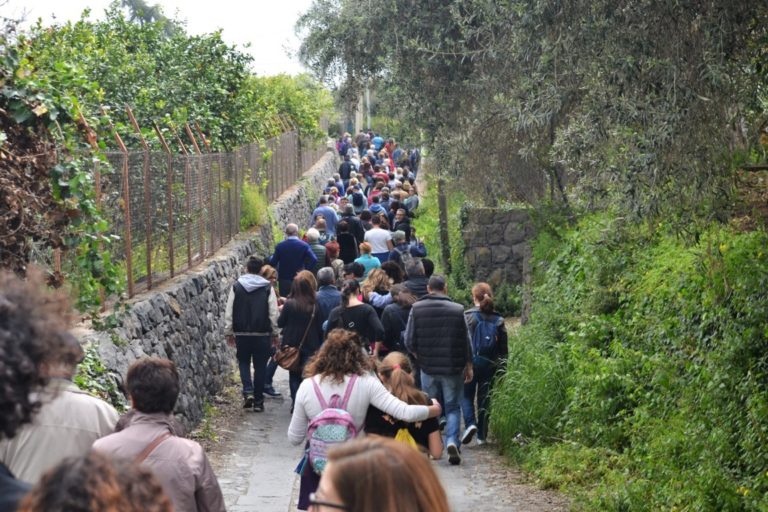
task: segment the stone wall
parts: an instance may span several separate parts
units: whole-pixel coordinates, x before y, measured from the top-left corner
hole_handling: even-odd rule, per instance
[[[82,328],[75,332],[84,343],[95,343],[105,367],[121,388],[128,367],[137,359],[147,356],[167,357],[175,362],[180,373],[182,386],[175,412],[178,419],[189,429],[203,418],[206,400],[221,391],[227,377],[234,372],[234,352],[225,344],[223,334],[224,312],[227,295],[234,280],[239,276],[245,260],[252,254],[263,256],[270,254],[273,247],[273,226],[264,226],[253,232],[241,235],[221,249],[216,255],[188,272],[166,282],[156,289],[133,298],[128,305],[128,311],[121,318],[118,326],[105,333]],[[271,215],[280,228],[291,221],[306,226],[320,189],[327,179],[336,171],[338,160],[334,152],[329,151],[297,183],[270,206]]]
[[[534,232],[528,211],[523,209],[509,210],[486,208],[475,208],[468,211],[462,229],[464,245],[464,259],[469,276],[475,281],[485,281],[495,287],[502,283],[521,284],[525,281],[530,250],[528,241],[533,237]]]

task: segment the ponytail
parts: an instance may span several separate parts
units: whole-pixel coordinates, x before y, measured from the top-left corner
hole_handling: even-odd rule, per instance
[[[482,282],[474,285],[472,289],[472,295],[474,300],[478,305],[481,312],[485,314],[492,314],[494,311],[493,297],[491,287],[486,283]]]
[[[384,379],[386,387],[388,388],[392,395],[411,405],[428,405],[428,400],[424,393],[418,388],[415,385],[412,366],[409,359],[403,354],[399,352],[391,352],[383,359],[378,368],[378,372]]]
[[[341,292],[342,295],[341,300],[342,309],[346,309],[349,304],[350,298],[352,295],[356,295],[359,291],[359,285],[356,279],[351,279],[349,280],[345,280],[342,285]]]

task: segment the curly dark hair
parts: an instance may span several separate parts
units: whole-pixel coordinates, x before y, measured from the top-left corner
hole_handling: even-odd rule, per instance
[[[67,331],[71,316],[71,310],[68,299],[63,292],[46,290],[41,273],[30,270],[26,281],[8,272],[0,272],[0,439],[13,437],[21,426],[29,422],[41,403],[29,395],[47,384],[48,378],[42,368],[45,362],[57,362],[77,359]]]
[[[373,370],[374,367],[369,359],[365,357],[359,336],[354,332],[343,329],[333,329],[329,333],[318,352],[305,366],[304,377],[311,377],[317,375],[331,378],[334,382],[342,383],[345,376],[355,374],[360,375]]]
[[[132,462],[120,458],[112,459],[96,451],[83,456],[67,458],[46,473],[38,483],[19,505],[18,512],[170,512],[174,509],[169,499],[164,493],[161,485],[150,470]]]

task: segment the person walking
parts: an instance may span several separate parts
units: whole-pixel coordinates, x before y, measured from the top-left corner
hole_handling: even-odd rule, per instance
[[[267,364],[271,355],[271,348],[276,347],[278,343],[278,306],[277,297],[269,280],[259,275],[264,265],[262,258],[250,257],[246,264],[246,273],[239,277],[229,292],[225,312],[225,335],[229,346],[235,347],[242,387],[243,408],[260,412],[264,411],[263,394],[266,380]],[[251,374],[251,363],[253,367],[253,378]]]
[[[292,223],[286,226],[285,233],[286,239],[276,245],[274,253],[269,260],[269,264],[278,269],[278,283],[280,295],[284,297],[290,293],[293,279],[301,270],[308,270],[313,268],[317,263],[317,258],[309,245],[298,237],[299,233],[298,226]]]
[[[360,348],[360,340],[355,333],[342,329],[333,329],[329,334],[316,356],[306,368],[306,377],[299,388],[288,432],[289,441],[295,446],[305,442],[310,421],[322,413],[324,409],[319,396],[326,400],[337,394],[340,397],[347,396],[345,409],[351,416],[356,432],[362,432],[368,407],[372,404],[392,417],[410,422],[421,421],[439,416],[441,409],[440,404],[424,405],[410,405],[392,395],[372,373],[368,362]],[[309,462],[302,466],[298,508],[305,511],[309,505],[309,495],[317,489],[319,478]]]
[[[224,512],[226,508],[219,484],[204,450],[197,442],[173,435],[172,414],[181,389],[179,375],[174,363],[166,359],[150,357],[135,361],[129,369],[125,381],[127,390],[132,406],[136,413],[127,428],[95,441],[93,451],[131,460],[151,469],[161,483],[163,489],[174,505],[174,510],[194,512]]]
[[[374,257],[378,258],[381,263],[387,262],[390,252],[394,247],[392,240],[392,232],[381,228],[381,217],[377,214],[372,216],[371,222],[373,227],[365,233],[364,240],[371,245],[371,252]]]
[[[342,328],[356,333],[366,351],[377,356],[382,343],[384,333],[382,324],[375,310],[371,305],[363,303],[358,297],[361,287],[356,279],[346,279],[343,284],[341,290],[342,299],[341,304],[332,311],[328,320],[328,331],[337,328]]]
[[[370,406],[366,416],[365,429],[367,434],[377,435],[395,438],[417,448],[421,451],[429,454],[431,458],[436,460],[441,458],[443,450],[443,443],[437,418],[432,418],[423,422],[409,423],[395,420],[385,413],[374,406]],[[420,388],[416,387],[410,362],[405,354],[396,351],[390,353],[378,364],[377,373],[382,383],[394,396],[409,404],[417,404],[426,405],[432,403]]]
[[[320,316],[316,296],[317,282],[313,274],[308,271],[300,271],[293,282],[291,292],[283,307],[278,318],[278,327],[282,329],[282,345],[299,348],[300,356],[300,368],[295,371],[289,371],[289,384],[292,401],[295,405],[296,393],[301,383],[304,366],[319,348],[322,342],[322,324],[319,320]]]
[[[43,404],[32,423],[26,425],[11,439],[0,443],[0,458],[17,478],[35,485],[43,474],[67,457],[85,455],[96,440],[113,432],[118,419],[118,413],[110,404],[79,389],[72,380],[77,372],[77,365],[83,361],[84,353],[79,342],[71,335],[65,334],[65,341],[72,349],[62,357],[43,365],[42,371],[50,381],[39,393]]]
[[[341,304],[341,294],[335,285],[336,281],[335,271],[330,267],[323,267],[317,272],[318,289],[317,296],[318,312],[320,324],[323,325],[328,319],[332,310]]]
[[[471,292],[474,306],[465,312],[466,321],[472,337],[473,361],[473,379],[464,385],[464,392],[461,406],[465,427],[461,440],[463,444],[469,444],[476,433],[479,446],[487,441],[490,395],[493,379],[500,367],[501,363],[508,355],[507,334],[503,317],[493,309],[493,296],[491,288],[487,283],[482,282],[474,285]],[[477,416],[475,406],[477,400]]]
[[[278,365],[274,358],[277,348],[274,344],[270,350],[270,359],[268,360],[265,379],[263,394],[268,397],[275,398],[279,398],[282,396],[280,392],[276,391],[273,384],[274,376],[277,370]],[[278,310],[281,309],[285,301],[284,297],[280,297],[277,291],[277,272],[275,268],[270,265],[264,265],[259,274],[269,281],[277,299]]]
[[[445,278],[439,275],[433,275],[428,282],[428,294],[417,301],[412,306],[404,337],[406,347],[416,358],[421,369],[421,388],[428,393],[430,397],[437,397],[441,391],[445,402],[446,420],[445,434],[449,463],[453,465],[461,464],[459,444],[460,412],[460,402],[463,396],[463,384],[471,382],[473,377],[472,348],[462,305],[452,301],[447,295],[447,287]]]
[[[337,220],[337,216],[335,210],[329,206],[329,199],[327,195],[324,195],[320,197],[318,205],[313,212],[309,223],[309,227],[315,226],[319,217],[323,218],[326,222],[326,232],[329,238],[333,238],[335,236],[335,232]]]
[[[359,243],[360,256],[354,262],[362,264],[365,269],[362,277],[367,278],[370,271],[381,267],[381,263],[380,260],[372,255],[372,249],[371,244],[367,242]]]
[[[317,259],[316,263],[310,270],[316,275],[318,270],[326,265],[327,253],[325,245],[320,242],[320,234],[318,230],[314,228],[309,228],[306,233],[306,240]]]

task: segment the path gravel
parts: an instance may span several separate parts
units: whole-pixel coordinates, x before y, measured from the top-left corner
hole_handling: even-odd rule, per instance
[[[278,370],[275,380],[276,388],[283,393],[285,399],[265,399],[265,413],[246,412],[240,409],[239,394],[234,386],[224,399],[220,400],[218,417],[213,419],[210,429],[218,433],[218,442],[202,440],[206,447],[223,491],[228,511],[233,512],[278,512],[295,511],[295,501],[298,490],[298,479],[293,471],[301,456],[301,448],[289,445],[286,434],[290,418],[290,404],[286,371]],[[505,459],[497,454],[492,444],[480,447],[473,444],[463,449],[461,466],[450,466],[446,459],[435,462],[435,467],[447,493],[453,510],[457,512],[470,511],[479,507],[484,512],[535,512],[567,510],[567,500],[554,492],[540,490],[526,482],[524,474],[506,464]]]

